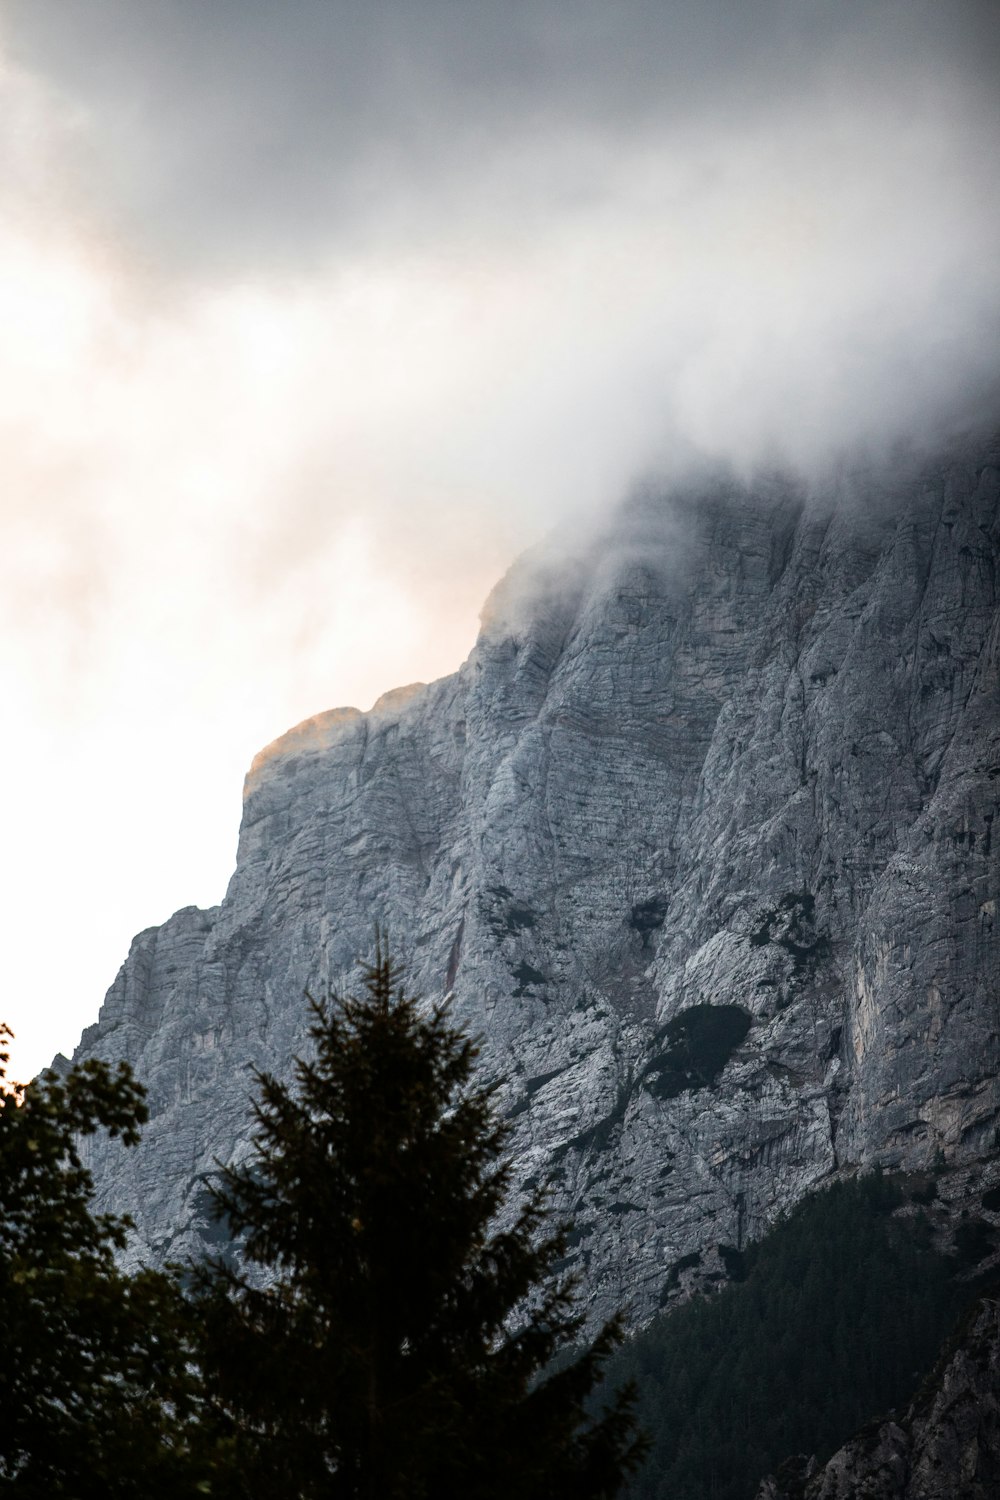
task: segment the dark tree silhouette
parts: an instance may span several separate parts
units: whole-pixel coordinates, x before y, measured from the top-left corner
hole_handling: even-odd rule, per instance
[[[80,1157],[80,1139],[103,1129],[133,1145],[146,1118],[144,1092],[124,1063],[116,1071],[93,1059],[59,1077],[51,1071],[24,1088],[6,1082],[8,1027],[0,1028],[0,1493],[91,1500],[154,1500],[196,1495],[210,1468],[196,1456],[197,1379],[192,1369],[188,1317],[175,1281],[150,1270],[129,1278],[116,1269],[114,1251],[124,1246],[129,1220],[91,1212],[92,1180]]]
[[[472,1082],[477,1046],[449,1024],[446,1005],[423,1012],[379,949],[359,996],[313,1003],[313,1056],[296,1063],[294,1088],[260,1073],[255,1158],[249,1168],[223,1171],[217,1199],[241,1245],[240,1265],[221,1257],[202,1270],[196,1286],[207,1376],[222,1437],[235,1456],[231,1495],[276,1497],[360,1497],[364,1500],[480,1500],[500,1496],[531,1500],[614,1496],[640,1454],[628,1392],[619,1394],[595,1417],[584,1406],[620,1333],[612,1321],[585,1352],[566,1353],[583,1331],[570,1280],[557,1270],[566,1248],[566,1229],[549,1229],[541,1191],[516,1210],[510,1203],[511,1172],[503,1157],[509,1131],[494,1110],[493,1091]]]

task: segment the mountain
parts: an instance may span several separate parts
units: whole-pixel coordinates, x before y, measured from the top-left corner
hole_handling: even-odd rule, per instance
[[[380,920],[425,997],[453,992],[455,1020],[482,1039],[482,1064],[513,1124],[518,1180],[552,1179],[557,1206],[575,1217],[572,1251],[594,1318],[623,1305],[634,1320],[725,1273],[725,1257],[837,1170],[880,1162],[890,1169],[962,1168],[995,1148],[999,1131],[1000,821],[1000,445],[955,443],[936,457],[844,466],[809,484],[778,474],[746,482],[712,473],[665,493],[647,486],[586,537],[556,539],[515,566],[488,600],[477,646],[454,676],[386,694],[368,714],[341,708],[307,721],[258,754],[247,777],[236,870],[221,907],[185,910],[138,936],[77,1056],[127,1057],[150,1090],[151,1120],[137,1152],[92,1143],[101,1201],[136,1218],[135,1259],[180,1257],[216,1237],[204,1184],[214,1162],[246,1156],[252,1066],[283,1072],[306,1037],[304,990],[348,983]]]

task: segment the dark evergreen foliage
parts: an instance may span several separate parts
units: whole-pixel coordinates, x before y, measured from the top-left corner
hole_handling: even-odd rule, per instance
[[[901,1201],[901,1187],[878,1173],[837,1185],[806,1200],[767,1237],[742,1256],[743,1281],[663,1315],[610,1358],[608,1380],[634,1379],[640,1392],[638,1415],[653,1442],[648,1462],[626,1492],[636,1500],[752,1500],[759,1480],[792,1453],[815,1453],[823,1460],[874,1416],[905,1403],[934,1358],[961,1305],[963,1294],[950,1278],[953,1267],[932,1250],[920,1215],[892,1218],[891,1212]]]
[[[476,1046],[452,1027],[442,1005],[425,1015],[403,990],[390,960],[379,953],[365,973],[364,994],[314,1005],[313,1056],[297,1063],[294,1089],[260,1074],[255,1160],[249,1170],[224,1171],[218,1201],[243,1246],[246,1270],[216,1260],[196,1278],[206,1375],[215,1397],[218,1430],[234,1456],[236,1477],[224,1494],[245,1497],[366,1497],[370,1500],[484,1500],[488,1497],[551,1500],[613,1496],[639,1453],[628,1395],[614,1396],[599,1416],[588,1417],[585,1406],[619,1331],[610,1323],[590,1350],[545,1378],[555,1356],[581,1329],[570,1282],[554,1273],[567,1244],[565,1229],[547,1230],[541,1193],[515,1213],[509,1204],[510,1170],[502,1161],[508,1129],[494,1113],[492,1090],[472,1085]]]
[[[144,1093],[124,1063],[115,1072],[95,1059],[70,1070],[62,1080],[50,1072],[23,1089],[6,1083],[8,1028],[0,1029],[0,1492],[29,1497],[70,1497],[74,1500],[156,1500],[194,1495],[208,1470],[196,1453],[197,1384],[189,1366],[190,1339],[185,1306],[172,1279],[149,1271],[128,1278],[117,1271],[112,1252],[124,1244],[128,1220],[91,1213],[92,1181],[80,1158],[79,1139],[102,1129],[132,1145],[146,1116]]]
[[[115,1071],[95,1061],[20,1089],[5,1083],[4,1027],[0,1034],[0,1494],[85,1500],[179,1500],[209,1493],[219,1500],[375,1500],[561,1500],[615,1496],[643,1453],[626,1381],[639,1389],[638,1417],[653,1439],[647,1464],[631,1479],[632,1500],[750,1500],[761,1477],[794,1452],[828,1455],[872,1417],[906,1403],[964,1300],[956,1281],[993,1249],[993,1229],[976,1218],[960,1224],[948,1259],[933,1252],[920,1205],[932,1200],[933,1177],[899,1182],[874,1174],[809,1198],[756,1247],[719,1249],[735,1284],[662,1317],[620,1350],[614,1322],[581,1354],[572,1283],[558,1274],[570,1232],[547,1229],[543,1194],[514,1209],[504,1157],[509,1128],[494,1113],[492,1090],[474,1086],[475,1045],[451,1027],[444,1006],[424,1014],[382,955],[366,973],[363,995],[314,1006],[314,1055],[298,1064],[293,1089],[260,1074],[255,1161],[244,1171],[225,1171],[216,1194],[245,1258],[226,1256],[197,1272],[185,1297],[172,1277],[147,1271],[127,1278],[113,1264],[129,1221],[91,1213],[92,1183],[80,1156],[80,1139],[102,1129],[131,1145],[146,1117],[142,1090],[124,1064]],[[685,1071],[713,1068],[731,1036],[694,1030],[667,1039],[684,1052]],[[694,1255],[671,1267],[672,1285]],[[894,1216],[905,1191],[910,1212]]]

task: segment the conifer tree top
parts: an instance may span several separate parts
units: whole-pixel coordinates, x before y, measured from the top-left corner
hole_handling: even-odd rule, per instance
[[[209,1378],[217,1384],[219,1420],[234,1436],[251,1494],[395,1497],[612,1496],[639,1452],[626,1396],[592,1420],[583,1407],[619,1330],[610,1323],[592,1348],[546,1379],[546,1370],[582,1331],[572,1281],[558,1272],[568,1229],[547,1224],[543,1191],[511,1204],[506,1126],[496,1113],[493,1090],[475,1083],[476,1044],[451,1025],[446,1002],[426,1007],[406,992],[404,976],[379,943],[358,995],[312,1000],[311,1054],[297,1061],[291,1088],[265,1072],[258,1076],[254,1162],[222,1173],[218,1202],[243,1248],[243,1268],[217,1261],[200,1273],[199,1294],[207,1333]]]

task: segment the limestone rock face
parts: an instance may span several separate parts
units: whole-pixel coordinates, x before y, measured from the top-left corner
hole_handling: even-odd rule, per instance
[[[639,494],[569,557],[554,546],[518,563],[489,599],[476,649],[453,677],[387,694],[368,714],[338,709],[303,724],[258,755],[247,777],[237,868],[219,909],[187,909],[137,937],[80,1054],[128,1058],[150,1089],[151,1121],[138,1151],[94,1145],[101,1201],[136,1217],[135,1258],[179,1257],[213,1236],[203,1181],[213,1162],[246,1155],[252,1066],[283,1073],[306,1038],[305,987],[346,984],[379,919],[425,997],[453,992],[456,1020],[481,1038],[484,1073],[502,1080],[520,1181],[552,1179],[557,1206],[575,1217],[573,1252],[595,1317],[624,1305],[635,1319],[719,1272],[718,1244],[741,1244],[833,1171],[859,1163],[913,1168],[966,1161],[993,1148],[999,1121],[1000,829],[1000,453],[987,445],[865,473],[855,469],[808,488],[778,477],[749,486],[713,477],[673,495]]]
[[[1000,1305],[993,1299],[983,1299],[908,1410],[898,1419],[874,1424],[837,1452],[822,1469],[812,1461],[791,1460],[776,1477],[763,1482],[756,1500],[959,1500],[994,1500],[1000,1492]]]

